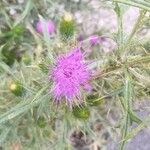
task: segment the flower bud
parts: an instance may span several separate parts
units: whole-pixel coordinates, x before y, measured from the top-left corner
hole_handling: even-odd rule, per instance
[[[30,54],[24,53],[22,57],[22,62],[23,60],[24,64],[29,65],[31,64],[31,57],[28,55]]]
[[[74,107],[72,112],[75,117],[80,119],[84,119],[85,120],[89,118],[90,114],[90,110],[85,106],[76,106]]]
[[[18,96],[22,96],[24,92],[24,89],[21,83],[17,82],[12,82],[9,87],[10,91],[15,95]]]
[[[37,121],[37,125],[41,128],[44,128],[46,125],[46,121],[44,117],[42,116],[40,116]]]
[[[66,13],[60,22],[59,31],[61,36],[63,40],[71,39],[71,37],[73,37],[75,30],[75,26],[74,21],[72,17],[68,12],[67,15]]]

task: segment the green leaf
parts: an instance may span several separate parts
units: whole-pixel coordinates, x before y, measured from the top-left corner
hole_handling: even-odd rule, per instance
[[[123,101],[123,105],[125,109],[124,110],[124,117],[123,119],[124,121],[122,125],[122,139],[124,139],[124,138],[127,134],[129,130],[130,124],[130,120],[131,122],[129,115],[129,108],[131,103],[132,97],[131,85],[128,73],[127,72],[126,70],[126,76],[125,74],[126,78],[125,83],[124,93],[124,97],[122,103]],[[126,141],[122,141],[124,142],[121,142],[120,149],[121,150],[123,150],[125,145]]]
[[[0,62],[0,68],[2,68],[5,72],[9,74],[16,80],[17,80],[16,76],[15,76],[9,66],[2,62]]]
[[[19,16],[17,20],[14,24],[14,26],[18,25],[30,12],[32,10],[33,6],[32,0],[28,0],[24,10],[20,17]]]
[[[133,0],[135,1],[131,0],[133,1],[129,0],[113,0],[113,2],[124,3],[122,4],[130,5],[136,7],[141,8],[145,10],[150,11],[150,6],[149,8],[150,3],[147,1],[139,1],[135,0],[137,1]]]
[[[45,128],[47,123],[46,124],[46,120],[44,116],[40,116],[37,121],[37,125],[41,128]]]
[[[9,127],[2,127],[2,129],[0,129],[0,145],[4,142],[7,137],[7,136],[9,133],[11,128]]]
[[[85,120],[89,118],[90,114],[90,110],[85,106],[76,106],[73,108],[73,112],[72,112],[75,117],[80,119],[84,119],[82,120],[86,119]]]
[[[25,112],[35,106],[42,101],[45,96],[46,96],[48,95],[41,96],[43,93],[47,88],[47,86],[43,88],[35,95],[35,96],[32,100],[22,101],[24,102],[20,103],[5,113],[0,115],[0,124],[1,124],[9,120],[14,118],[19,115]]]
[[[117,34],[118,38],[119,50],[123,42],[123,29],[122,18],[123,14],[122,7],[119,7],[121,6],[117,3],[115,3],[115,9],[114,9],[117,15],[118,29],[118,33]]]
[[[90,106],[96,106],[100,105],[104,102],[104,98],[103,97],[99,97],[96,95],[88,95],[87,98],[87,104]]]
[[[149,116],[145,119],[144,119],[140,125],[137,126],[139,127],[137,127],[132,130],[126,135],[122,141],[126,141],[132,138],[136,135],[138,135],[136,134],[140,131],[150,123],[150,116]]]

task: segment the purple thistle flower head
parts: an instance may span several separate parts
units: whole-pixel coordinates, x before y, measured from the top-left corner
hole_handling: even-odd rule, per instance
[[[86,90],[90,91],[91,89],[91,87],[88,82],[91,76],[91,73],[88,68],[87,63],[85,63],[84,59],[84,55],[81,51],[80,48],[76,48],[72,50],[72,51],[57,58],[56,62],[56,66],[54,67],[52,71],[52,75],[50,75],[54,83],[54,87],[53,92],[55,100],[58,102],[64,97],[66,98],[67,104],[71,105],[72,107],[75,98],[77,99],[79,103],[82,102],[80,98],[81,93],[81,89],[82,87]]]
[[[44,21],[44,22],[40,20],[39,20],[36,25],[36,31],[40,33],[43,33],[45,27],[46,29],[46,31],[51,34],[55,32],[55,27],[54,23],[50,20]]]
[[[92,46],[94,46],[100,43],[100,37],[97,35],[93,35],[89,37],[89,41]]]

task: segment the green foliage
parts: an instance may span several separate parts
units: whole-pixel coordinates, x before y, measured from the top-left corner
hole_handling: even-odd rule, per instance
[[[2,58],[2,59],[6,64],[10,66],[14,64],[16,57],[15,50],[13,49],[10,50],[9,47],[10,49],[9,45],[5,45],[2,50],[1,52]]]
[[[15,40],[13,41],[18,41],[24,32],[25,30],[23,26],[21,25],[17,25],[17,26],[10,28],[12,29],[7,29],[6,33],[5,30],[0,37],[2,41],[6,41],[4,40],[8,41]]]
[[[20,61],[21,59],[22,52],[20,51],[18,47],[20,46],[16,44],[21,42],[22,42],[22,37],[24,33],[25,30],[23,26],[21,25],[17,25],[17,26],[10,28],[12,29],[7,29],[7,31],[4,31],[0,36],[0,44],[3,44],[4,45],[1,51],[2,59],[7,65],[11,66],[13,65],[15,61]]]

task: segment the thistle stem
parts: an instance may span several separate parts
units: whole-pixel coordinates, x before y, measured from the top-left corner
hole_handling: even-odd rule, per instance
[[[90,81],[94,80],[101,77],[105,76],[111,72],[113,72],[119,69],[121,69],[125,67],[123,66],[134,67],[140,64],[146,63],[150,63],[150,55],[147,56],[143,56],[136,58],[138,57],[134,58],[130,58],[123,62],[122,63],[111,66],[105,67],[107,68],[102,69],[102,71],[98,71],[92,78]]]
[[[150,7],[146,6],[146,4],[144,3],[140,4],[142,3],[136,2],[125,0],[113,0],[113,2],[124,3],[122,4],[130,5],[136,7],[141,8],[145,10],[150,11]]]
[[[144,17],[146,13],[146,11],[145,10],[141,10],[140,14],[135,24],[131,33],[130,34],[124,47],[127,47],[125,46],[129,45],[130,42],[133,37],[141,25],[142,24],[142,20]]]

